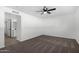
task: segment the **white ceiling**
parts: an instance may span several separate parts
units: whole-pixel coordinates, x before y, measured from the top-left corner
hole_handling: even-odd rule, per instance
[[[42,6],[6,6],[20,11],[21,11],[27,14],[34,15],[32,16],[44,17],[48,17],[59,16],[64,15],[71,14],[75,12],[77,8],[76,6],[47,6],[49,9],[54,8],[56,8],[56,10],[51,13],[53,14],[48,15],[50,14],[42,15],[41,16],[40,12],[35,12],[38,11],[39,11],[44,7]]]

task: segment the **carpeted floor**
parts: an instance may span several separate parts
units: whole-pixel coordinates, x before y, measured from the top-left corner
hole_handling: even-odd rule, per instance
[[[43,35],[36,37],[25,41],[23,42],[18,43],[14,45],[7,47],[1,49],[0,52],[5,53],[3,52],[8,53],[79,53],[79,46],[75,39],[70,39],[58,37]]]

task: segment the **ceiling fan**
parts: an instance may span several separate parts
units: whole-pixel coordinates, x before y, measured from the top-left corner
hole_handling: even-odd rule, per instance
[[[48,9],[45,5],[41,11],[37,11],[42,13],[41,14],[41,15],[45,14],[48,13],[46,14],[51,14],[52,11],[56,10],[56,8]]]

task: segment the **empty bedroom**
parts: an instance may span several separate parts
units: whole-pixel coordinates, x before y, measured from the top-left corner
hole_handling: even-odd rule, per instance
[[[0,53],[79,53],[79,6],[0,6]]]

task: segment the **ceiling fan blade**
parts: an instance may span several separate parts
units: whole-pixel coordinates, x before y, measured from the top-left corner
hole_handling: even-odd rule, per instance
[[[55,8],[51,9],[47,10],[49,11],[52,11],[57,9]]]
[[[51,12],[47,11],[48,14],[51,14]]]

